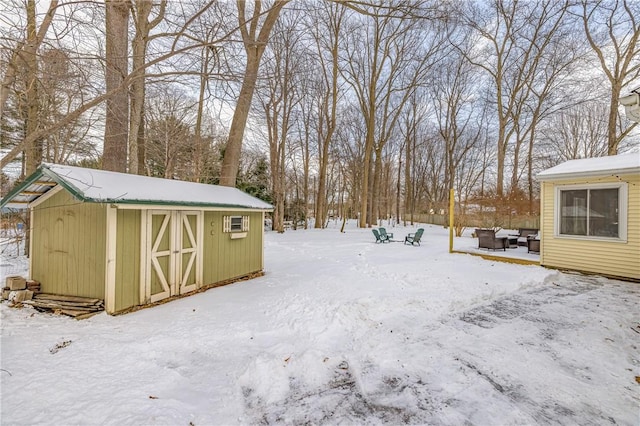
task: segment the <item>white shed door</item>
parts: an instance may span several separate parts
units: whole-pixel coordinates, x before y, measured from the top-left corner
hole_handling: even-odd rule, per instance
[[[177,247],[177,256],[176,263],[178,275],[177,280],[180,294],[186,293],[195,290],[199,281],[200,274],[201,258],[199,254],[202,239],[198,238],[199,234],[201,216],[201,212],[183,212],[180,214]]]
[[[202,281],[202,213],[196,211],[192,212],[174,211],[160,211],[148,210],[143,221],[142,244],[145,262],[141,283],[144,302],[154,302],[174,295],[187,293],[196,289]]]

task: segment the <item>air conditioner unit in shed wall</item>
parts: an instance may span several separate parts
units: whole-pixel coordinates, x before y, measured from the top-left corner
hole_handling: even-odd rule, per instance
[[[632,93],[631,95],[625,96],[620,98],[619,101],[625,108],[625,112],[628,119],[636,122],[640,122],[640,94],[636,93]]]

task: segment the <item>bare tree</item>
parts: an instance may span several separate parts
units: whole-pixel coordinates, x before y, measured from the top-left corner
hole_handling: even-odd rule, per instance
[[[475,89],[478,85],[479,77],[476,71],[464,58],[464,56],[454,51],[449,54],[447,59],[441,63],[441,73],[432,79],[431,90],[433,94],[432,99],[439,133],[444,143],[444,158],[443,164],[445,188],[453,188],[461,172],[459,168],[478,141],[486,122],[485,118],[486,109]],[[441,202],[447,200],[435,200]]]
[[[284,216],[286,184],[286,160],[290,134],[293,123],[293,113],[303,94],[296,89],[301,73],[301,68],[305,60],[303,52],[299,47],[299,36],[295,29],[299,19],[300,14],[288,14],[281,17],[279,22],[274,25],[271,43],[266,62],[266,75],[265,84],[266,93],[259,93],[266,119],[269,147],[269,159],[271,168],[272,194],[274,207],[273,218],[273,229],[280,232],[284,231]]]
[[[127,166],[127,152],[129,109],[128,95],[126,91],[116,89],[123,88],[125,79],[128,74],[128,26],[131,4],[129,0],[106,0],[106,19],[105,23],[106,35],[106,63],[105,76],[107,92],[115,91],[106,101],[106,116],[102,166],[106,170],[126,172]]]
[[[72,61],[70,57],[72,53],[59,48],[48,48],[39,55],[40,68],[39,113],[41,126],[47,127],[56,122],[60,117],[65,115],[86,96],[91,92],[90,82],[83,71],[91,67],[86,61]],[[43,160],[64,165],[74,159],[80,158],[97,160],[99,156],[98,146],[101,142],[100,138],[92,131],[99,123],[101,116],[95,111],[91,111],[69,124],[49,133],[43,137]]]
[[[421,96],[425,93],[422,91],[415,91],[409,99],[409,101],[403,110],[403,115],[400,124],[400,131],[403,141],[402,147],[404,151],[404,209],[405,215],[409,215],[410,224],[413,224],[417,196],[414,183],[415,182],[416,158],[415,154],[417,145],[420,125],[426,118],[426,112],[425,107],[427,103],[425,98]],[[402,157],[402,149],[399,156]],[[399,163],[399,169],[401,168]]]
[[[50,27],[58,7],[58,0],[51,0],[46,14],[40,26],[35,34],[35,1],[29,0],[26,4],[27,8],[27,12],[30,16],[28,25],[30,29],[28,31],[32,33],[26,36],[31,38],[28,44],[24,40],[17,42],[15,46],[12,50],[12,54],[6,66],[0,87],[0,117],[3,116],[6,102],[12,85],[15,80],[18,73],[18,61],[25,60],[25,55],[34,55],[43,42],[46,34]]]
[[[343,213],[346,217],[357,218],[361,209],[361,202],[364,149],[366,134],[366,126],[360,118],[361,114],[357,106],[346,103],[340,107],[338,123],[334,134],[335,142],[335,160],[340,166],[340,173],[342,180],[342,191],[346,199],[345,203],[348,207]]]
[[[202,48],[199,77],[198,108],[195,131],[195,155],[191,178],[195,181],[202,182],[207,178],[205,171],[209,169],[207,164],[211,162],[211,151],[208,138],[203,137],[203,125],[206,121],[206,116],[213,115],[211,111],[206,108],[206,102],[211,97],[212,87],[210,81],[217,68],[221,66],[222,59],[221,48],[215,44],[216,38],[221,28],[221,24],[215,25],[207,21],[208,26],[204,31],[203,37],[205,44]]]
[[[517,130],[522,106],[522,100],[529,95],[530,81],[535,78],[542,55],[555,36],[568,6],[566,1],[544,0],[536,3],[507,0],[492,0],[486,8],[479,8],[472,4],[464,14],[464,21],[479,37],[477,44],[483,47],[470,53],[463,49],[458,49],[471,63],[485,71],[495,91],[491,91],[497,117],[497,177],[496,190],[498,197],[504,196],[504,181],[507,153],[513,138],[515,139],[513,162],[512,167],[517,174],[519,152],[524,140],[518,137]]]
[[[2,110],[2,167],[12,162],[19,156],[23,162],[22,173],[26,173],[25,162],[31,172],[43,161],[66,162],[80,158],[94,158],[98,155],[97,144],[102,142],[95,132],[104,126],[97,112],[86,110],[86,114],[77,114],[62,123],[58,122],[94,94],[97,83],[104,87],[95,77],[98,73],[95,61],[78,49],[78,35],[86,35],[87,25],[78,16],[90,8],[96,9],[94,5],[61,2],[51,2],[45,16],[36,14],[40,8],[32,9],[33,5],[26,2],[22,5],[17,2],[3,3],[3,10],[13,26],[3,29],[3,46],[11,47],[12,55],[3,65],[4,75]],[[42,20],[34,43],[30,41],[28,48],[12,48],[21,44],[21,37],[28,33],[32,34],[37,20]],[[24,14],[28,25],[22,27],[20,17]],[[28,68],[25,59],[28,55],[30,59]],[[30,11],[19,9],[29,5]],[[56,37],[46,36],[48,30]],[[29,70],[35,70],[35,80]],[[86,36],[82,41],[91,42]],[[31,52],[25,57],[25,51]]]
[[[161,0],[158,6],[157,15],[149,21],[154,5],[150,0],[134,0],[132,9],[135,32],[132,42],[132,67],[131,74],[136,77],[132,80],[130,91],[130,114],[128,140],[128,172],[135,174],[143,174],[145,161],[144,109],[146,79],[145,75],[145,64],[147,57],[147,48],[149,41],[150,31],[160,23],[164,17],[166,6],[166,0]]]
[[[301,172],[302,176],[300,180],[297,166],[292,168],[294,169],[297,186],[302,187],[302,198],[304,202],[305,214],[304,228],[307,229],[309,224],[308,213],[309,200],[311,199],[311,164],[313,144],[312,141],[313,130],[309,124],[312,123],[314,114],[312,102],[304,102],[306,98],[301,99],[300,110],[296,116],[295,123],[296,128],[295,132],[298,140],[299,155],[291,162],[295,164],[301,164],[302,168]],[[316,213],[315,218],[319,216]],[[304,87],[308,87],[307,83]]]
[[[366,134],[363,165],[363,176],[359,226],[364,227],[376,221],[378,212],[378,201],[376,197],[369,197],[370,192],[378,193],[381,173],[382,151],[394,131],[403,106],[425,73],[437,60],[435,54],[439,45],[437,38],[438,32],[431,32],[427,44],[424,38],[425,32],[418,31],[418,23],[426,22],[373,13],[367,18],[351,24],[359,26],[348,29],[353,38],[346,51],[342,74],[352,87],[358,101],[367,130]],[[406,10],[406,2],[399,2],[398,10]],[[365,36],[360,38],[361,30],[366,29]],[[387,8],[387,4],[379,7]]]
[[[278,0],[265,12],[266,16],[259,30],[261,17],[263,16],[261,0],[254,0],[251,19],[246,17],[248,1],[237,0],[238,16],[239,27],[246,54],[246,63],[242,86],[239,93],[229,133],[229,137],[224,155],[220,180],[221,185],[235,187],[244,133],[257,79],[260,62],[272,29],[283,7],[287,4],[290,0]]]
[[[119,103],[124,104],[124,99],[128,99],[127,90],[134,80],[140,77],[140,73],[132,74],[127,72],[127,68],[124,64],[127,60],[125,53],[124,60],[121,56],[118,71],[113,69],[106,91],[101,83],[95,82],[101,91],[94,96],[83,100],[67,113],[49,126],[39,128],[34,133],[27,135],[7,152],[0,160],[0,168],[4,167],[18,156],[25,148],[34,141],[60,129],[72,123],[88,111],[110,100],[106,109],[111,115],[116,110],[111,106],[114,102],[113,97],[119,97]],[[204,14],[215,2],[208,0],[194,6],[194,10],[182,10],[183,15],[178,15],[170,31],[154,36],[164,39],[165,43],[159,44],[152,59],[148,58],[144,65],[144,69],[148,70],[166,62],[170,59],[183,55],[200,48],[204,45],[211,45],[215,43],[210,40],[204,41],[193,37],[187,32],[188,28]],[[105,140],[106,145],[104,151],[109,159],[115,155],[110,151],[115,151],[119,159],[118,167],[121,171],[127,168],[127,147],[128,115],[120,108],[118,120],[124,123],[119,131],[110,124],[106,126],[111,134]],[[90,3],[86,12],[95,21],[88,25],[96,25],[103,17],[95,11],[102,5],[98,3]],[[124,10],[129,3],[124,0],[111,0],[105,4],[110,7],[117,6],[121,21],[125,19]],[[173,69],[167,72],[152,73],[144,75],[148,78],[166,77],[170,75],[189,75],[183,69]],[[235,28],[219,36],[216,42],[227,40],[235,32]],[[105,60],[105,56],[100,53],[92,58],[100,63]],[[123,52],[127,50],[128,40],[121,40]],[[115,66],[113,61],[109,59],[107,68]],[[64,3],[59,6],[68,6],[76,3]],[[85,52],[78,52],[79,55],[90,55]],[[113,32],[110,24],[106,26]],[[127,26],[125,23],[124,28],[126,33]],[[111,116],[109,123],[114,120]],[[110,50],[109,54],[114,55]]]
[[[575,37],[573,26],[564,24],[558,31],[558,36],[546,47],[547,52],[540,58],[534,78],[529,80],[527,90],[522,93],[527,95],[521,99],[520,118],[517,122],[516,132],[518,141],[528,142],[526,165],[527,179],[527,192],[529,204],[529,213],[533,214],[538,209],[536,184],[533,173],[537,171],[534,163],[536,156],[536,145],[539,139],[539,127],[543,125],[545,121],[561,113],[567,106],[576,102],[570,94],[576,81],[571,76],[582,66],[579,42]],[[514,167],[512,172],[511,187],[515,188],[519,186],[519,171]],[[513,164],[520,164],[516,160]]]
[[[626,130],[619,132],[617,127],[619,102],[622,90],[630,83],[640,75],[640,3],[634,0],[582,0],[582,21],[585,35],[591,48],[598,58],[598,62],[610,85],[609,113],[608,118],[608,155],[617,155],[619,143],[637,123],[631,124]]]
[[[337,123],[337,109],[340,96],[339,79],[340,75],[339,71],[340,35],[345,13],[344,7],[335,3],[325,3],[323,8],[318,9],[318,16],[315,26],[312,30],[320,66],[323,95],[320,93],[318,109],[318,178],[315,204],[316,218],[314,228],[322,228],[326,220],[327,208],[327,187],[329,156],[329,151]],[[318,21],[322,21],[321,27]]]
[[[575,159],[596,157],[607,155],[608,149],[608,120],[608,107],[600,101],[594,101],[577,105],[567,110],[554,115],[543,128],[541,132],[541,143],[546,154],[541,161],[543,168],[552,167],[564,161]]]
[[[159,90],[155,90],[147,108],[148,158],[148,165],[151,175],[172,179],[174,178],[189,179],[193,155],[193,131],[196,108],[196,101],[179,92],[175,89],[166,86]]]
[[[26,77],[26,107],[27,111],[26,122],[26,135],[34,134],[37,130],[39,125],[38,80],[38,74],[36,20],[36,9],[35,0],[27,0],[27,38],[25,47],[22,58],[23,62],[23,67]],[[42,138],[32,140],[26,149],[26,174],[29,175],[35,171],[42,159]]]

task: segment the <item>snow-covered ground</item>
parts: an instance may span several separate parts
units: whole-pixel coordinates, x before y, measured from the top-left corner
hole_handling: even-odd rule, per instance
[[[339,223],[325,229],[266,234],[265,275],[122,316],[98,315],[82,321],[1,305],[1,424],[218,425],[251,424],[424,424],[446,425],[561,424],[638,424],[640,400],[636,376],[640,376],[640,284],[485,260],[476,256],[448,253],[448,231],[427,224],[422,246],[375,244],[371,230],[349,227],[345,233],[338,232]],[[25,268],[24,259],[2,255],[2,278]],[[400,241],[417,227],[386,227]],[[473,238],[456,239],[456,247],[474,247]]]

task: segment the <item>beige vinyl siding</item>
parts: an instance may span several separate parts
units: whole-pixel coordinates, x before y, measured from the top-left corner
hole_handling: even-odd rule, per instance
[[[263,242],[263,216],[262,212],[219,212],[205,212],[204,219],[204,230],[203,253],[204,258],[203,269],[203,284],[209,285],[263,270],[262,258]],[[223,216],[241,216],[247,214],[250,218],[249,230],[245,238],[231,239],[231,233],[223,232]]]
[[[99,298],[103,299],[105,294],[106,238],[106,207],[100,204],[79,202],[66,191],[61,191],[33,208],[33,222],[31,232],[32,243],[31,266],[31,278],[40,282],[42,291],[48,293]]]
[[[550,267],[575,270],[635,279],[640,279],[640,175],[622,175],[618,177],[609,177],[543,182],[542,193],[542,241],[541,264]],[[554,206],[556,185],[615,183],[620,182],[628,182],[627,235],[627,242],[602,241],[565,238],[555,238],[554,233],[555,210]]]
[[[116,264],[115,287],[116,285],[115,311],[119,311],[140,304],[140,272],[141,264],[140,257],[141,253],[140,220],[141,212],[138,210],[117,210],[117,217],[116,248]]]

